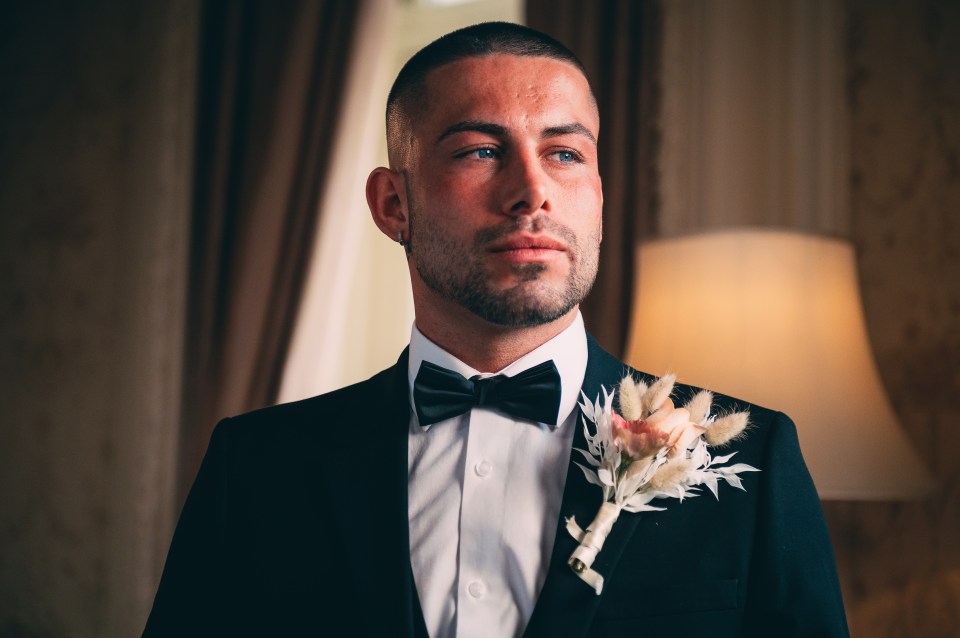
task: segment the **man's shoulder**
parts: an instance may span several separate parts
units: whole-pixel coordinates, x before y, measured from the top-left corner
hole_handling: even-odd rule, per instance
[[[764,446],[772,429],[777,428],[787,430],[787,438],[796,438],[795,427],[789,417],[779,411],[710,389],[679,382],[675,384],[671,397],[677,407],[683,406],[702,390],[709,390],[713,395],[713,405],[712,414],[719,417],[736,412],[747,412],[749,416],[749,424],[743,435],[730,446],[733,448],[760,448]],[[609,391],[625,376],[630,375],[649,384],[670,371],[664,371],[658,374],[636,369],[603,349],[593,338],[588,335],[591,375],[599,378],[594,380],[600,385],[595,391],[599,393],[601,387]]]
[[[278,436],[296,434],[304,431],[323,430],[325,435],[333,434],[334,426],[348,419],[357,423],[375,420],[377,415],[405,406],[406,366],[400,362],[365,380],[322,394],[301,400],[269,406],[224,419],[218,424],[217,429],[229,431],[231,436]]]
[[[603,385],[609,388],[610,384],[616,384],[628,374],[639,380],[651,383],[661,376],[673,372],[682,378],[682,371],[663,371],[658,374],[653,372],[638,370],[607,351],[588,333],[587,337],[589,357],[588,374],[601,377]],[[750,410],[767,416],[775,414],[774,410],[731,396],[723,394],[712,389],[679,382],[675,384],[673,396],[674,402],[679,406],[701,391],[708,390],[714,394],[716,405],[731,411]]]

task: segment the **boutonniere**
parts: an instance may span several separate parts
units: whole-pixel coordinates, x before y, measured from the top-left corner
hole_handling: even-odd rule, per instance
[[[584,417],[584,430],[588,450],[578,449],[590,467],[577,463],[588,481],[603,490],[603,501],[595,518],[584,532],[572,517],[567,520],[567,530],[580,544],[567,561],[575,572],[600,595],[604,578],[591,567],[620,512],[660,511],[666,508],[650,505],[655,499],[691,497],[699,494],[699,486],[705,485],[717,499],[720,479],[739,489],[744,489],[738,473],[759,470],[747,464],[724,465],[735,455],[712,456],[708,448],[723,445],[743,434],[748,422],[748,412],[738,412],[719,417],[711,414],[713,394],[702,390],[681,408],[675,408],[670,396],[675,382],[675,375],[666,375],[649,386],[628,376],[623,379],[617,389],[621,414],[613,410],[614,393],[605,391],[592,404],[584,394],[581,406]],[[593,424],[594,434],[589,433],[588,421]]]

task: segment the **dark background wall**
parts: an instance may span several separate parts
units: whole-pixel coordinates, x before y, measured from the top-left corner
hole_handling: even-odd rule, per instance
[[[173,457],[179,402],[196,43],[197,4],[189,0],[162,1],[16,2],[0,2],[0,481],[0,636],[101,638],[139,635],[153,594],[173,523]]]
[[[953,0],[849,0],[848,5],[848,66],[852,172],[851,183],[852,235],[857,246],[867,322],[878,365],[893,405],[912,441],[939,482],[939,492],[928,501],[902,504],[826,503],[825,508],[833,536],[853,635],[864,638],[947,637],[960,635],[960,387],[960,3]]]

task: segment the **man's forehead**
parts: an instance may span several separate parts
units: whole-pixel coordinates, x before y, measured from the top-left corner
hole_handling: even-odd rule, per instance
[[[513,79],[533,75],[542,80],[558,77],[577,78],[586,93],[590,93],[589,82],[581,70],[571,62],[547,56],[510,54],[498,52],[484,55],[470,56],[451,61],[430,70],[425,77],[426,88],[441,88],[431,85],[458,83],[473,83],[484,80],[492,84],[508,82]]]
[[[436,68],[426,76],[423,89],[426,97],[421,117],[415,118],[436,127],[444,128],[456,123],[441,121],[448,118],[488,119],[495,120],[498,115],[509,112],[549,116],[548,111],[569,111],[568,116],[560,118],[565,121],[580,121],[589,128],[595,128],[599,125],[597,109],[588,81],[579,68],[566,61],[544,56],[530,56],[498,53],[459,59]]]

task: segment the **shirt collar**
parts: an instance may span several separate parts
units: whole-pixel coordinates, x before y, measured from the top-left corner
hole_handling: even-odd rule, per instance
[[[574,322],[560,333],[540,346],[494,373],[480,373],[430,340],[420,332],[415,323],[412,328],[409,351],[408,378],[411,406],[413,405],[412,392],[413,384],[422,362],[427,361],[454,371],[469,379],[476,375],[487,377],[497,374],[513,376],[548,360],[553,360],[561,377],[561,398],[557,427],[563,424],[575,408],[584,379],[587,361],[587,342],[582,316],[578,309]],[[413,418],[416,419],[416,413],[412,410]]]

